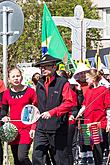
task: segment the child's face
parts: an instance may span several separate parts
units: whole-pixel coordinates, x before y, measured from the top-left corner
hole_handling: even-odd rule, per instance
[[[18,69],[14,69],[10,71],[9,76],[9,83],[13,86],[19,86],[20,85],[22,80],[22,76],[19,70]]]
[[[80,81],[82,82],[86,82],[86,77],[85,72],[80,72],[78,75]]]
[[[89,86],[93,85],[94,81],[94,79],[90,76],[86,75],[86,82],[88,83],[88,87]]]

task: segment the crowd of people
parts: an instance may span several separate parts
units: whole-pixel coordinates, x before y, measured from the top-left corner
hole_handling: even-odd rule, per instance
[[[1,103],[0,106],[1,112],[0,110],[1,127],[5,122],[10,122],[16,126],[18,130],[18,133],[15,139],[11,142],[9,142],[13,156],[14,160],[14,165],[72,165],[76,164],[84,165],[88,164],[89,165],[102,165],[103,160],[103,156],[105,147],[109,153],[109,143],[108,136],[110,129],[110,97],[109,82],[105,78],[102,70],[99,71],[95,68],[87,68],[83,66],[83,69],[80,71],[81,67],[73,74],[65,70],[58,70],[58,63],[62,62],[61,60],[50,55],[47,54],[42,57],[38,63],[34,63],[34,67],[39,67],[41,70],[41,74],[36,73],[32,76],[33,88],[21,84],[23,79],[21,71],[16,67],[9,70],[8,76],[8,80],[10,87],[6,89],[2,83],[2,88],[4,88],[0,90],[0,99]],[[21,122],[21,114],[24,106],[30,104],[34,105],[40,110],[40,116],[39,120],[32,124],[27,125]],[[3,163],[3,149],[0,139],[0,165],[4,164]],[[32,160],[30,160],[28,154],[33,141]],[[76,152],[78,148],[80,160],[76,160]],[[88,140],[84,144],[87,134],[91,134]],[[77,145],[79,146],[77,149]]]

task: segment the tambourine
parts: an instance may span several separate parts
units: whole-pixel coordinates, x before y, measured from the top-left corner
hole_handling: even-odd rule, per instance
[[[33,105],[29,104],[25,106],[24,107],[21,114],[21,119],[22,123],[27,124],[32,124],[36,122],[40,117],[40,112],[37,107],[36,107]]]
[[[9,122],[7,122],[2,126],[0,128],[0,139],[5,142],[9,142],[7,143],[14,141],[16,137],[18,134],[18,130],[15,125]]]

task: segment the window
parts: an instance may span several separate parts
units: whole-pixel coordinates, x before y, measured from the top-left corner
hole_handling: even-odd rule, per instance
[[[106,29],[104,29],[104,38],[110,38],[110,8],[106,8],[108,9],[104,9],[103,12],[103,20],[107,26],[106,25]]]

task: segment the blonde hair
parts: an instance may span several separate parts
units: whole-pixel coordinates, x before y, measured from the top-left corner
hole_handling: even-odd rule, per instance
[[[86,76],[92,77],[94,80],[94,82],[99,82],[101,78],[101,74],[102,75],[100,71],[97,71],[97,69],[90,69],[86,74]]]
[[[18,70],[21,76],[22,76],[22,74],[21,70],[17,67],[13,67],[9,69],[8,72],[8,77],[10,77],[10,73],[14,70]]]

